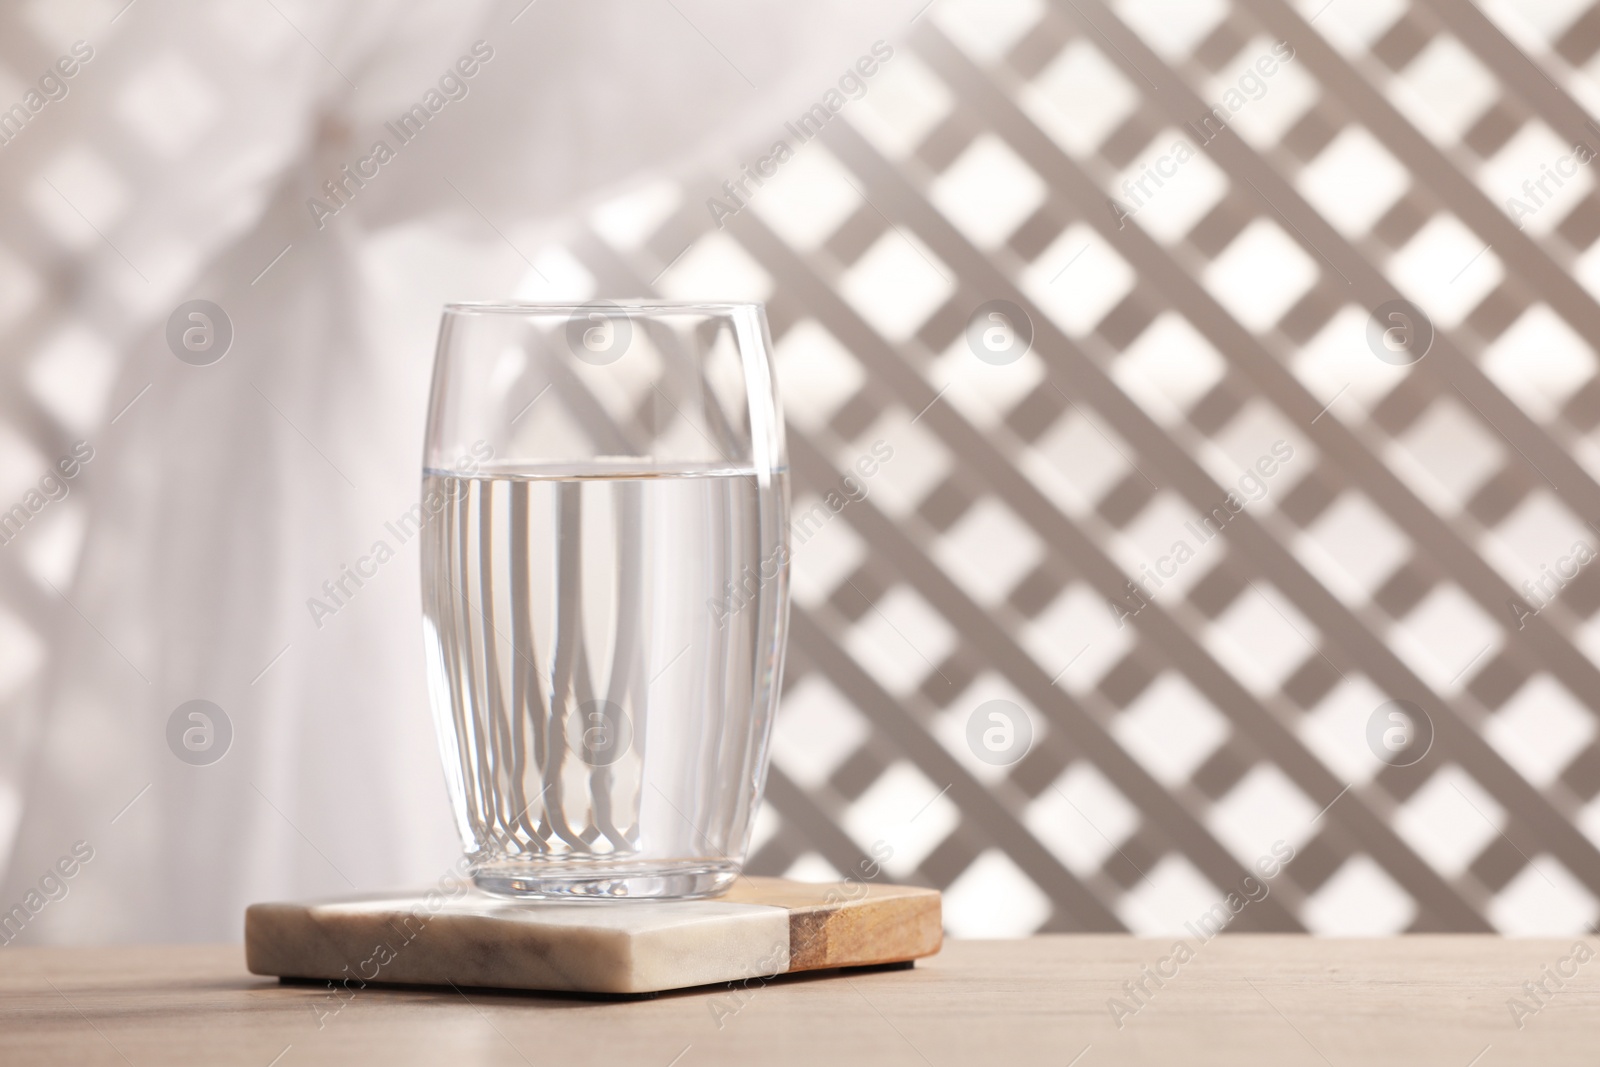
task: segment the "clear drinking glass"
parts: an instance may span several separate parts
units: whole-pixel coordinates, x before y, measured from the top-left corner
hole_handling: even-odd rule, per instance
[[[697,897],[723,890],[739,873],[766,775],[768,739],[782,668],[788,607],[788,473],[765,315],[759,304],[451,304],[443,311],[425,443],[422,513],[422,582],[430,692],[449,786],[474,879],[486,890],[539,898]]]

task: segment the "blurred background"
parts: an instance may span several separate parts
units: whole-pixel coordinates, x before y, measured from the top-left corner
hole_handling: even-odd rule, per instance
[[[1600,381],[1600,212],[1591,163],[1600,141],[1600,13],[1585,0],[935,0],[931,3],[591,2],[18,0],[0,15],[0,908],[29,914],[7,942],[237,940],[248,901],[433,884],[458,855],[424,689],[414,540],[329,618],[306,607],[417,500],[423,410],[440,305],[448,300],[703,297],[767,302],[788,423],[795,492],[795,606],[771,775],[749,869],[821,880],[857,869],[876,841],[893,845],[885,877],[943,888],[950,934],[1000,937],[1069,930],[1181,931],[1233,895],[1231,929],[1370,935],[1443,930],[1549,934],[1591,931],[1600,915],[1600,567]],[[185,746],[182,706],[205,700],[211,735]]]

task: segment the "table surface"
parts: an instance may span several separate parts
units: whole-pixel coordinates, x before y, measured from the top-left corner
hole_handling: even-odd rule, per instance
[[[734,992],[722,986],[628,1002],[444,988],[328,990],[327,986],[287,985],[246,973],[240,946],[0,948],[0,1062],[10,1067],[35,1064],[127,1065],[188,1064],[293,1067],[309,1064],[539,1065],[583,1063],[686,1067],[708,1064],[1042,1064],[1093,1067],[1102,1064],[1435,1064],[1447,1067],[1594,1063],[1600,1047],[1600,965],[1587,938],[1578,960],[1573,941],[1515,941],[1469,936],[1418,936],[1386,941],[1333,941],[1290,936],[1224,935],[1206,944],[1190,938],[1186,961],[1172,956],[1173,941],[1110,936],[1054,936],[1007,942],[947,942],[943,952],[911,969],[790,976]],[[1142,980],[1149,995],[1131,998],[1122,984]],[[1549,993],[1529,996],[1522,983],[1542,981]],[[1113,997],[1127,1009],[1113,1020]]]

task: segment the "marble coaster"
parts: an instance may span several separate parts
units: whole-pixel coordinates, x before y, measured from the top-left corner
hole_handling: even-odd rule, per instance
[[[857,882],[815,884],[742,876],[726,895],[709,901],[525,903],[487,895],[457,884],[453,895],[438,891],[311,902],[255,904],[246,909],[246,960],[251,973],[284,978],[326,979],[354,989],[371,982],[624,994],[638,994],[808,970],[909,961],[936,953],[942,944],[941,895],[935,890]]]

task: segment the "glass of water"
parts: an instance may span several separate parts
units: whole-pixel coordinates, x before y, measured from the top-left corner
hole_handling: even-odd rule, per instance
[[[715,895],[739,874],[766,776],[769,733],[782,671],[788,606],[788,470],[765,316],[759,304],[452,304],[443,313],[428,417],[421,510],[423,607],[430,692],[450,792],[475,881],[485,890],[534,898],[683,898]]]

